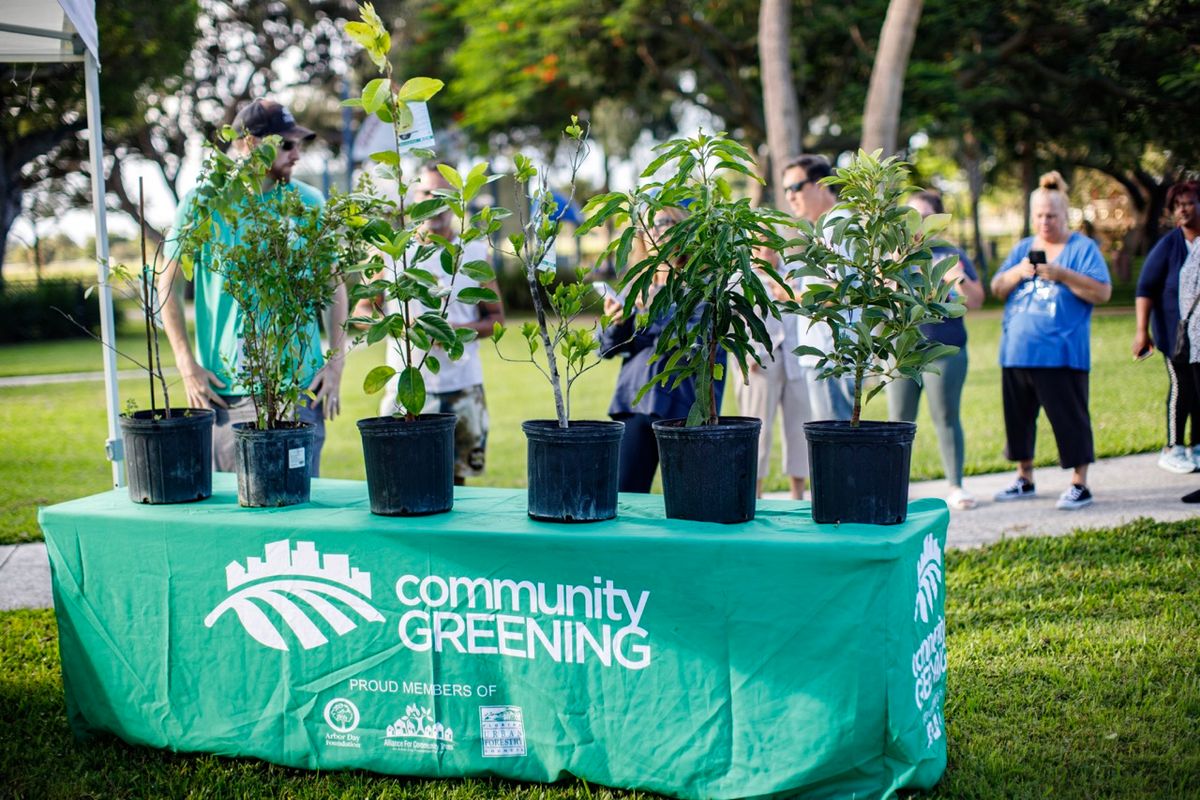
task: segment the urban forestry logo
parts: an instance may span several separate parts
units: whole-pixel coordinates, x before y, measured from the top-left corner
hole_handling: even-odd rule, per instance
[[[289,650],[288,642],[276,623],[282,622],[304,649],[319,647],[329,641],[325,631],[311,618],[311,611],[339,636],[354,630],[358,624],[343,608],[368,622],[385,622],[383,617],[368,601],[372,596],[370,573],[349,566],[349,556],[342,554],[319,554],[313,542],[297,542],[293,550],[289,539],[265,545],[265,558],[249,557],[244,565],[234,560],[226,566],[227,589],[235,592],[217,606],[203,621],[211,629],[225,613],[232,610],[246,631],[262,645],[281,651]]]

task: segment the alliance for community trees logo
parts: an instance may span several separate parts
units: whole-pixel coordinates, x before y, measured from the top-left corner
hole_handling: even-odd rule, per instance
[[[368,622],[384,622],[383,616],[366,600],[372,597],[370,573],[350,567],[348,554],[319,554],[313,542],[298,541],[293,550],[289,539],[265,545],[265,560],[250,556],[244,565],[234,560],[226,566],[227,589],[237,591],[219,604],[203,621],[210,629],[226,611],[232,610],[248,633],[258,642],[273,649],[288,651],[288,644],[273,618],[284,624],[306,650],[326,644],[329,638],[300,605],[305,604],[339,636],[355,629],[357,624],[335,601]]]
[[[405,715],[386,727],[385,746],[397,749],[420,751],[452,750],[454,746],[454,730],[440,722],[435,721],[432,709],[409,703],[405,710]]]

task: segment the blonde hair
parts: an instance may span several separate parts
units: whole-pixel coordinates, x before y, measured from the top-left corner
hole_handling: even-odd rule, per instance
[[[1062,212],[1065,220],[1069,210],[1069,203],[1067,193],[1069,187],[1062,175],[1055,169],[1040,176],[1038,188],[1033,191],[1030,196],[1030,205],[1040,199],[1057,204]]]

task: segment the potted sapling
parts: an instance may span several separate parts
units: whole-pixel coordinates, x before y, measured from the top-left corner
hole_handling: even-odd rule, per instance
[[[316,319],[332,302],[343,277],[343,266],[366,259],[365,237],[371,200],[355,194],[335,194],[324,204],[311,203],[285,185],[267,183],[268,172],[281,141],[277,135],[257,140],[247,136],[224,153],[210,146],[195,199],[209,213],[183,229],[184,245],[180,260],[185,267],[202,252],[237,305],[238,352],[226,368],[235,378],[237,390],[252,397],[255,421],[234,424],[239,504],[249,507],[283,506],[307,502],[310,492],[314,429],[296,418],[300,402],[315,395],[306,387],[330,354],[322,353]],[[235,131],[226,127],[222,138],[234,139]]]
[[[429,160],[432,152],[410,148],[415,110],[442,89],[442,81],[417,76],[397,85],[387,58],[391,37],[369,3],[362,6],[362,21],[347,24],[346,32],[363,47],[382,75],[366,84],[360,96],[345,102],[377,117],[391,129],[388,148],[370,155],[382,179],[394,184],[395,192],[385,193],[368,180],[365,190],[372,190],[379,208],[366,227],[375,254],[356,268],[364,279],[351,290],[352,299],[386,302],[381,317],[353,316],[347,323],[366,330],[358,337],[370,344],[386,340],[390,363],[374,367],[364,379],[364,390],[371,395],[389,387],[395,394],[395,413],[357,421],[363,445],[371,513],[390,516],[409,516],[448,512],[453,504],[456,415],[449,413],[426,413],[426,374],[437,374],[444,364],[460,359],[477,334],[472,330],[454,327],[448,319],[452,303],[498,302],[498,295],[484,284],[494,281],[494,271],[484,258],[465,258],[466,253],[479,251],[507,213],[504,209],[488,207],[471,211],[485,186],[499,177],[486,175],[486,165],[481,163],[464,175],[444,163],[436,166],[446,185],[411,203],[408,195],[418,185],[406,178],[402,157],[406,154]]]
[[[638,400],[655,386],[674,388],[693,381],[696,395],[686,418],[653,422],[660,456],[665,506],[667,517],[728,523],[752,520],[756,496],[759,419],[718,415],[726,356],[734,358],[746,374],[748,359],[760,360],[754,343],[771,352],[770,337],[762,319],[780,314],[760,275],[783,283],[762,249],[779,251],[785,242],[776,230],[789,219],[775,210],[753,207],[748,198],[735,198],[727,174],[758,181],[749,152],[724,134],[710,135],[700,131],[695,137],[676,139],[657,146],[658,155],[641,175],[648,181],[635,191],[594,196],[584,211],[591,214],[579,233],[611,220],[629,227],[605,250],[614,256],[622,288],[627,291],[626,317],[641,313],[640,320],[660,327],[654,357],[664,362],[639,393]],[[629,264],[634,236],[650,243],[641,259]],[[654,223],[662,212],[673,213],[680,219],[664,231]],[[662,169],[667,177],[654,179]]]
[[[523,196],[518,203],[520,229],[509,237],[513,256],[521,263],[535,309],[536,321],[524,324],[520,331],[528,347],[528,358],[513,359],[500,352],[499,343],[506,330],[497,323],[492,337],[502,360],[530,362],[550,384],[555,404],[556,418],[528,420],[521,424],[527,439],[528,513],[534,519],[562,522],[593,522],[616,517],[620,446],[624,425],[621,421],[571,420],[571,393],[577,379],[599,363],[597,328],[604,318],[587,328],[577,324],[581,315],[591,312],[595,301],[591,286],[584,280],[587,270],[578,265],[574,281],[557,281],[556,246],[561,227],[561,217],[574,197],[575,177],[587,154],[586,134],[575,116],[563,134],[572,149],[570,160],[570,193],[561,207],[550,188],[544,171],[540,173],[527,156],[516,154],[514,176]]]
[[[818,373],[829,378],[852,376],[854,387],[853,412],[849,421],[818,421],[805,423],[812,467],[812,517],[818,522],[900,523],[906,518],[911,448],[916,426],[912,423],[861,420],[861,407],[896,377],[906,377],[920,383],[931,362],[955,352],[958,348],[927,340],[919,326],[962,315],[966,309],[953,299],[953,287],[942,278],[956,263],[954,256],[935,260],[932,251],[937,233],[947,225],[950,216],[942,214],[924,218],[901,200],[917,188],[909,185],[906,163],[861,150],[854,159],[821,182],[836,189],[841,200],[814,224],[800,220],[797,239],[789,243],[789,278],[806,280],[806,290],[786,306],[815,324],[826,323],[833,333],[830,352],[802,345],[794,353],[818,357]]]
[[[138,410],[132,400],[118,421],[121,430],[129,497],[133,502],[145,504],[164,504],[190,502],[206,499],[212,495],[212,434],[214,411],[207,409],[172,407],[169,384],[164,373],[160,347],[158,321],[162,306],[154,286],[161,273],[162,241],[157,245],[152,258],[148,258],[141,182],[139,178],[139,219],[142,266],[136,273],[123,265],[113,267],[110,274],[110,285],[115,278],[130,290],[126,293],[141,308],[146,342],[145,364],[125,353],[116,352],[146,371],[149,381],[149,408]]]

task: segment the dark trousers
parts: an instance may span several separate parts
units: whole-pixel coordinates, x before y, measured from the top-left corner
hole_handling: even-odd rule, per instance
[[[1036,425],[1039,410],[1044,408],[1057,443],[1060,465],[1064,468],[1073,468],[1094,462],[1094,448],[1088,408],[1089,374],[1085,371],[1062,368],[1002,368],[1002,394],[1006,433],[1005,457],[1013,461],[1033,460],[1035,451]]]
[[[1167,431],[1167,446],[1183,445],[1188,444],[1194,446],[1200,442],[1200,432],[1197,427],[1200,422],[1200,393],[1197,386],[1193,368],[1199,366],[1188,363],[1188,354],[1184,354],[1178,359],[1174,360],[1164,353],[1169,380],[1166,403]],[[1189,416],[1191,420],[1190,438],[1185,442],[1185,430]]]
[[[650,491],[659,462],[659,456],[656,439],[651,426],[657,417],[641,414],[613,414],[612,418],[625,424],[620,447],[619,468],[619,491],[626,492],[646,493]]]

